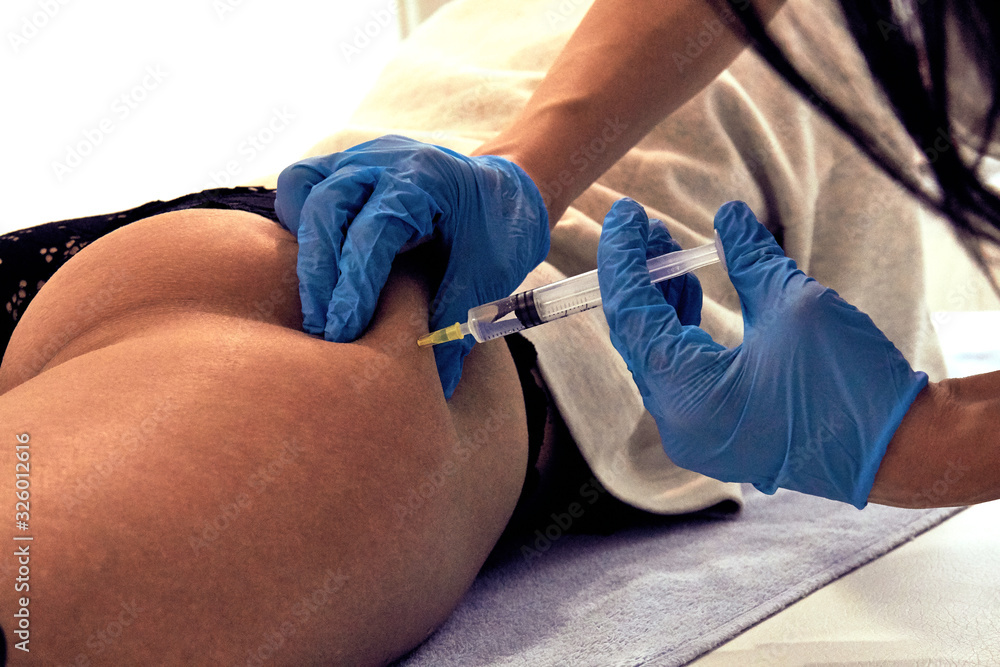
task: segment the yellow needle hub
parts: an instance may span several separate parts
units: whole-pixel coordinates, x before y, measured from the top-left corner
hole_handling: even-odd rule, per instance
[[[464,335],[461,330],[461,324],[457,322],[453,325],[430,333],[419,338],[417,342],[418,346],[432,346],[443,343],[464,338]]]

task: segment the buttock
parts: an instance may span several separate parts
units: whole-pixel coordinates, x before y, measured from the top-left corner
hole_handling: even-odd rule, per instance
[[[475,575],[513,512],[527,461],[525,418],[515,368],[502,341],[475,346],[452,400],[445,402],[431,351],[414,343],[427,329],[427,287],[412,256],[395,265],[369,330],[354,344],[330,343],[301,332],[296,283],[281,277],[294,274],[297,247],[290,233],[248,212],[173,212],[133,223],[88,245],[47,282],[17,325],[1,370],[0,425],[12,433],[26,431],[47,453],[33,480],[32,526],[40,542],[68,545],[39,572],[38,629],[50,633],[73,618],[102,618],[135,597],[147,610],[148,647],[167,647],[155,628],[174,627],[197,647],[216,650],[212,634],[196,623],[217,623],[222,645],[231,647],[268,630],[286,611],[287,595],[328,571],[347,575],[331,623],[309,626],[317,645],[357,646],[350,628],[410,625],[393,640],[408,648],[445,617]],[[296,448],[284,457],[292,460],[245,512],[243,496],[261,465],[278,458],[285,443]],[[190,536],[222,511],[231,526],[205,550],[192,551]],[[399,523],[396,503],[419,490],[419,504]],[[87,639],[68,634],[58,646],[72,652]],[[153,426],[136,443],[125,436],[148,423]],[[240,621],[225,627],[221,620],[238,612]],[[137,633],[120,644],[123,650],[141,639]]]
[[[199,298],[204,309],[220,310],[297,329],[299,324],[292,255],[297,251],[289,233],[279,226],[273,209],[274,191],[261,188],[235,188],[200,192],[167,202],[152,202],[133,210],[53,223],[0,236],[0,284],[0,293],[8,283],[20,291],[7,304],[8,322],[0,312],[0,331],[17,323],[42,287],[57,274],[23,326],[19,327],[18,338],[33,341],[29,346],[17,346],[0,373],[0,392],[50,367],[129,332],[133,335],[173,316],[177,309],[194,305]],[[518,514],[536,498],[541,477],[539,457],[544,439],[552,439],[555,407],[543,385],[531,343],[519,336],[507,338],[508,348],[515,361],[527,418],[529,458]],[[235,268],[227,273],[235,283],[212,302],[197,277],[227,264]],[[152,304],[165,283],[172,289],[186,282],[189,295],[178,302]],[[63,286],[78,283],[98,287],[67,298]],[[232,225],[231,235],[238,247],[218,242],[218,228]],[[247,292],[256,292],[257,298],[240,310],[236,306]],[[86,254],[63,269],[59,269],[85,247]],[[260,281],[274,281],[271,289],[258,289]],[[259,269],[253,277],[247,274],[247,265]],[[243,236],[250,233],[258,242],[249,244]],[[145,278],[137,279],[136,271],[145,271]],[[129,237],[142,239],[138,244],[129,242]],[[185,257],[183,266],[177,263],[177,256]],[[166,224],[157,222],[167,212]],[[59,290],[58,307],[52,305]],[[46,309],[46,318],[36,315]],[[569,434],[561,428],[564,441]]]
[[[256,214],[277,223],[278,219],[274,210],[275,191],[257,187],[238,187],[202,191],[167,201],[153,201],[131,209],[112,213],[53,222],[13,231],[0,236],[0,344],[0,359],[16,325],[36,295],[55,272],[80,251],[99,238],[139,220],[167,212],[191,209],[209,209],[243,211]]]
[[[179,211],[141,220],[98,239],[53,275],[41,289],[13,332],[0,377],[0,392],[62,362],[169,320],[176,313],[195,311],[251,319],[295,329],[300,322],[294,261],[297,246],[289,233],[255,214],[217,211]]]

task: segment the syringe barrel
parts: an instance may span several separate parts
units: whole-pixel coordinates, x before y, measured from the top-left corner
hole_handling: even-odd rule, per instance
[[[721,242],[717,232],[715,242],[689,249],[676,251],[648,259],[647,265],[652,283],[656,283],[691,271],[724,259]]]
[[[552,320],[599,306],[601,301],[597,274],[595,270],[534,289],[517,293],[509,297],[478,306],[468,311],[468,329],[478,343],[513,333]]]
[[[598,307],[602,302],[597,271],[594,270],[472,308],[468,312],[468,330],[478,342],[483,342],[547,322]],[[715,244],[709,244],[688,250],[677,251],[649,259],[647,263],[652,283],[659,282],[719,260],[722,245],[717,239]]]
[[[539,322],[546,322],[601,306],[601,297],[597,272],[593,270],[585,273],[537,288],[533,292],[533,300]]]
[[[524,329],[531,325],[522,324],[516,312],[519,308],[523,309],[523,302],[528,292],[518,293],[508,297],[472,308],[468,312],[467,324],[470,334],[480,343],[510,334]]]
[[[534,320],[528,326],[550,321],[598,307],[602,302],[597,271],[594,270],[532,290],[530,299]],[[687,250],[681,250],[648,259],[647,268],[650,273],[651,282],[656,283],[688,272],[719,260],[718,250],[721,244],[719,241]]]

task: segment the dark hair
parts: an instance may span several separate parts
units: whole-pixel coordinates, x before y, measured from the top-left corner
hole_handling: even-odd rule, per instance
[[[928,187],[910,165],[901,165],[874,135],[841,107],[837,106],[800,73],[766,28],[756,8],[747,0],[717,0],[721,10],[732,11],[740,17],[744,35],[769,64],[792,86],[852,139],[856,146],[912,194],[950,220],[978,264],[986,271],[986,263],[976,240],[987,240],[1000,247],[1000,198],[976,175],[997,128],[1000,111],[1000,3],[992,0],[838,0],[849,32],[853,37],[876,83],[883,90],[893,112],[914,142],[925,151],[943,136],[951,146],[958,146],[955,121],[949,116],[947,20],[952,20],[986,87],[988,109],[974,160],[969,165],[957,150],[936,151],[928,165],[937,187]]]

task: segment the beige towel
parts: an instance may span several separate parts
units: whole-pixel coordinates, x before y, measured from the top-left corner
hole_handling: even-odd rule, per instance
[[[524,284],[537,285],[594,268],[601,221],[615,199],[628,195],[645,205],[651,217],[661,218],[684,248],[708,242],[715,210],[727,200],[744,199],[805,271],[869,314],[912,364],[935,378],[943,377],[943,363],[925,304],[918,207],[773,74],[757,55],[748,50],[708,88],[658,126],[577,200],[554,230],[549,258]],[[310,156],[334,152],[387,133],[394,133],[468,152],[498,131],[527,100],[587,8],[590,2],[456,0],[441,10],[408,39],[356,113],[351,126],[313,147]],[[600,480],[617,496],[641,508],[664,513],[687,512],[741,496],[738,488],[675,467],[662,451],[655,424],[645,409],[625,366],[608,341],[603,315],[593,311],[528,331],[538,350],[542,372],[576,441]],[[743,330],[738,299],[726,276],[717,266],[698,271],[705,291],[703,326],[720,344],[738,345]],[[792,1],[777,18],[779,30],[806,25],[812,34],[827,38],[831,58],[846,38],[810,0]],[[890,127],[885,134],[898,151],[914,150]],[[876,98],[871,113],[880,114]]]

